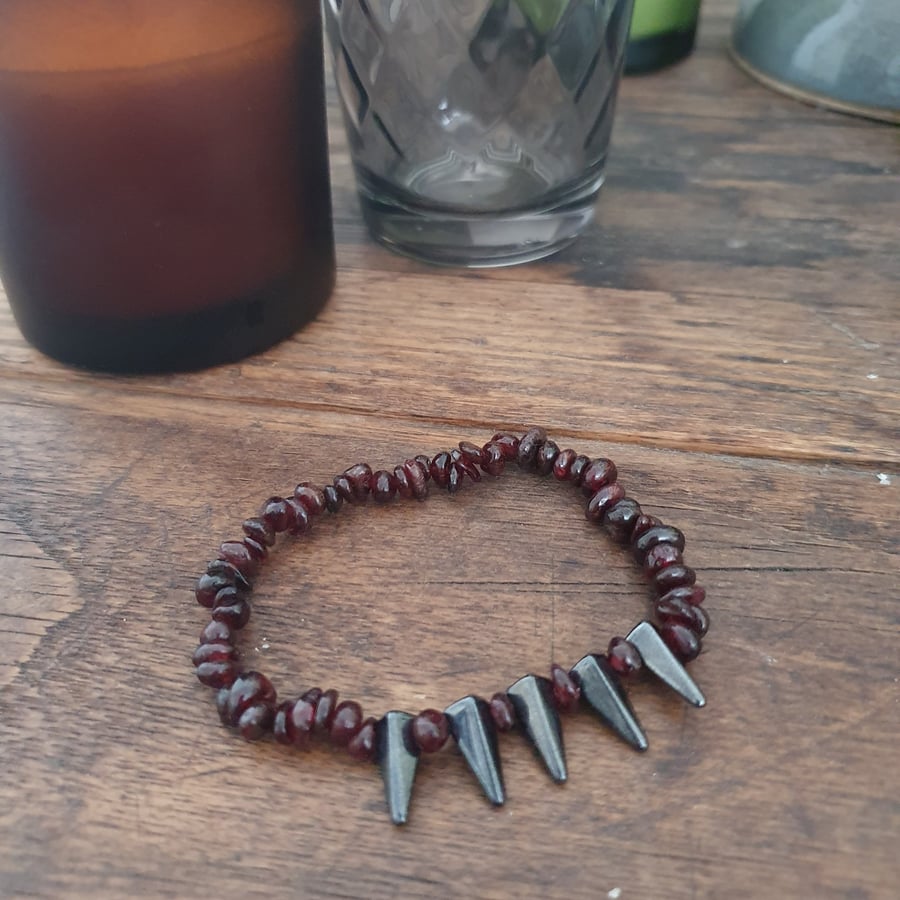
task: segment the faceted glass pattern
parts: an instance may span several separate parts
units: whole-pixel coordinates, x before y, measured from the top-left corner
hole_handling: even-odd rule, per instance
[[[602,178],[633,0],[326,0],[326,16],[336,78],[364,207],[376,236],[391,242],[391,235],[378,234],[379,218],[414,216],[420,229],[430,222],[480,222],[480,228],[444,228],[441,239],[472,242],[475,258],[479,243],[501,246],[491,238],[490,217],[516,222],[527,243],[555,242],[575,235],[559,233],[539,217],[564,206],[579,208],[578,227],[585,225]]]

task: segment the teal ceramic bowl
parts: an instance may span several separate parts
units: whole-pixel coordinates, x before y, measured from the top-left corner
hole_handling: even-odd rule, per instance
[[[752,75],[769,86],[803,100],[850,113],[900,123],[900,0],[741,0],[733,32],[732,49],[736,61]]]

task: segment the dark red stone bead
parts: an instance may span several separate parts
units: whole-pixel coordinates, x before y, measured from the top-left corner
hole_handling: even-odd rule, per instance
[[[495,693],[489,702],[490,713],[496,727],[501,732],[508,732],[513,728],[516,722],[516,717],[515,710],[507,694],[502,692]]]
[[[465,441],[461,441],[458,446],[462,457],[472,465],[479,466],[484,462],[484,451],[473,443]]]
[[[333,486],[342,501],[353,503],[355,502],[353,485],[347,477],[343,475],[338,475],[333,480]]]
[[[588,520],[598,524],[603,522],[607,510],[625,498],[624,488],[617,483],[612,483],[601,488],[594,493],[589,502],[585,513]]]
[[[273,546],[276,538],[275,531],[271,524],[259,517],[253,517],[242,522],[242,528],[246,536],[267,547]]]
[[[323,692],[316,703],[315,722],[315,727],[326,734],[330,732],[338,701],[338,691],[330,689]]]
[[[603,526],[611,537],[619,543],[626,543],[630,541],[633,528],[637,520],[642,515],[640,505],[630,498],[626,498],[612,505],[606,510],[603,521]]]
[[[327,511],[331,513],[336,513],[341,507],[343,503],[343,497],[332,484],[323,488],[323,494]]]
[[[366,463],[358,463],[345,470],[342,474],[350,483],[353,493],[352,497],[348,498],[351,502],[364,503],[371,491],[372,483],[372,468]]]
[[[657,617],[662,624],[673,622],[683,625],[689,628],[701,638],[707,633],[709,626],[709,619],[708,615],[702,606],[691,604],[680,598],[672,598],[668,599],[660,598],[655,604],[654,609]]]
[[[274,739],[280,743],[303,749],[308,747],[314,728],[315,704],[301,698],[296,700],[286,702],[281,704],[276,711],[273,728]]]
[[[231,564],[248,579],[252,578],[258,570],[259,562],[244,543],[236,541],[226,541],[219,547],[219,558]]]
[[[248,741],[255,741],[260,739],[272,729],[274,718],[274,707],[267,704],[258,704],[246,709],[237,722],[237,729],[242,737]]]
[[[196,669],[196,676],[201,683],[209,687],[220,689],[231,687],[238,675],[239,670],[233,661],[229,660],[201,662]]]
[[[313,518],[320,515],[325,511],[327,507],[325,494],[322,489],[308,482],[301,482],[294,490],[294,498],[302,504],[309,516]]]
[[[336,706],[330,728],[329,735],[334,745],[346,748],[362,727],[363,719],[362,707],[354,701],[344,701]]]
[[[292,513],[285,499],[279,496],[275,496],[268,499],[265,503],[262,510],[261,517],[276,533],[282,533],[288,531],[293,523],[293,518]]]
[[[317,687],[314,687],[307,690],[301,697],[302,700],[311,704],[315,707],[324,693],[322,689]]]
[[[403,499],[410,499],[414,496],[412,488],[405,470],[402,465],[398,465],[394,469],[392,474],[396,485],[397,495]]]
[[[677,564],[663,569],[655,574],[652,582],[657,594],[662,595],[677,587],[693,585],[696,581],[696,572],[691,568],[685,565]]]
[[[430,478],[430,466],[431,458],[423,454],[419,454],[414,457],[415,461],[419,463],[425,475],[426,481]]]
[[[701,648],[701,639],[691,629],[679,623],[671,622],[662,625],[660,632],[662,639],[677,658],[683,662],[688,662],[694,659],[699,655]]]
[[[265,560],[268,554],[268,551],[265,545],[249,537],[245,537],[242,542],[247,549],[249,550],[252,557],[259,563]]]
[[[311,526],[311,517],[304,504],[296,498],[291,498],[286,501],[291,511],[292,517],[292,524],[288,532],[293,535],[301,535],[307,532]]]
[[[195,595],[198,603],[205,608],[212,608],[215,598],[219,591],[226,587],[234,586],[234,580],[221,575],[214,575],[204,574],[199,579],[195,591]]]
[[[632,537],[635,556],[639,561],[643,561],[644,556],[651,548],[660,544],[669,544],[675,546],[679,550],[684,551],[685,541],[683,533],[675,527],[659,524],[645,530],[639,535]]]
[[[480,482],[482,478],[481,472],[477,465],[469,459],[466,456],[460,449],[451,451],[451,461],[453,465],[461,470],[460,474],[468,477],[474,482]]]
[[[223,662],[236,660],[238,655],[234,646],[228,642],[211,642],[207,643],[202,643],[197,647],[192,656],[193,665],[196,667],[206,662]]]
[[[410,724],[410,733],[413,741],[423,753],[432,753],[439,751],[446,743],[449,737],[449,723],[444,713],[434,709],[426,709],[413,718]]]
[[[214,608],[212,612],[212,617],[215,621],[223,622],[233,630],[239,630],[245,627],[250,617],[250,605],[243,593],[233,586],[229,586],[219,591],[214,602]]]
[[[502,449],[498,443],[489,443],[485,445],[483,453],[484,459],[481,465],[482,469],[488,474],[492,476],[499,476],[504,472],[506,461]]]
[[[244,589],[249,590],[251,586],[250,581],[237,570],[232,564],[221,559],[217,559],[209,562],[206,569],[206,574],[216,577],[220,576],[227,580],[228,583]]]
[[[392,474],[385,470],[379,470],[373,474],[371,491],[374,499],[377,503],[386,503],[393,499],[397,492],[398,486],[396,480]]]
[[[535,461],[535,466],[538,473],[543,476],[549,475],[553,471],[555,462],[560,452],[558,445],[551,440],[546,440],[538,450]]]
[[[565,481],[569,479],[570,475],[570,469],[577,455],[573,449],[565,449],[560,452],[554,461],[553,470],[554,477],[560,481]]]
[[[620,675],[627,676],[640,670],[644,664],[637,649],[623,637],[615,637],[610,640],[607,652],[607,657],[611,667]]]
[[[643,560],[643,568],[646,575],[652,577],[667,567],[680,564],[683,560],[681,551],[674,544],[657,544],[646,553]]]
[[[439,452],[430,462],[429,470],[431,477],[438,486],[446,488],[449,484],[452,465],[450,454],[446,452]]]
[[[227,727],[231,727],[231,724],[228,711],[228,703],[230,695],[230,684],[227,688],[219,690],[216,695],[216,705],[220,720]]]
[[[555,663],[551,665],[550,676],[554,701],[558,709],[562,711],[570,711],[577,706],[581,693],[580,688],[566,669]]]
[[[698,606],[702,604],[706,597],[706,591],[702,586],[694,584],[674,588],[661,596],[659,602],[677,599],[682,600],[692,605]]]
[[[534,467],[536,463],[538,453],[547,439],[547,434],[544,429],[537,427],[529,428],[519,442],[516,459],[520,467],[527,469]]]
[[[200,639],[200,643],[233,643],[234,637],[232,630],[226,623],[213,620],[207,624],[201,633]]]
[[[254,671],[250,671],[239,676],[231,687],[225,700],[224,720],[231,726],[236,726],[244,713],[250,708],[257,705],[268,706],[274,715],[276,696],[275,688],[266,676]]]
[[[581,486],[585,471],[588,469],[592,462],[591,458],[580,454],[575,457],[569,469],[569,480],[576,486]]]
[[[508,461],[516,460],[520,442],[519,438],[514,434],[507,432],[499,432],[494,434],[489,443],[496,444],[500,449],[504,459]]]
[[[650,529],[662,524],[658,518],[641,513],[633,523],[631,535],[632,544],[644,533]]]
[[[376,727],[377,723],[375,718],[370,717],[365,720],[356,734],[348,744],[347,751],[352,758],[362,761],[373,761],[375,757]]]
[[[605,486],[616,482],[618,476],[617,469],[612,460],[604,458],[596,459],[585,469],[582,479],[582,490],[588,497]]]
[[[450,494],[455,494],[461,488],[464,478],[464,472],[460,465],[452,464],[448,476],[447,488]]]
[[[421,461],[419,457],[413,459],[407,459],[402,466],[405,473],[414,497],[418,500],[424,500],[428,494],[429,466]]]

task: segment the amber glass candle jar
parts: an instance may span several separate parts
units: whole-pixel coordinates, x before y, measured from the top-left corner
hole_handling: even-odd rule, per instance
[[[237,359],[265,348],[293,333],[319,311],[333,286],[334,262],[324,106],[320,6],[315,0],[0,0],[0,274],[22,334],[35,346],[62,361],[98,369],[132,371],[191,369]]]

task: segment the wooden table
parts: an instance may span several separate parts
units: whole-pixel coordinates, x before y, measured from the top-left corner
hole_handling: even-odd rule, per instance
[[[579,243],[547,263],[490,272],[439,271],[398,258],[370,243],[359,220],[345,146],[335,128],[335,187],[340,286],[322,318],[290,342],[245,363],[199,374],[149,378],[96,377],[57,366],[24,345],[5,305],[0,313],[2,652],[0,659],[0,895],[7,897],[355,897],[888,898],[900,882],[898,858],[898,518],[900,490],[900,155],[896,129],[801,106],[749,82],[724,53],[733,2],[709,0],[698,52],[680,67],[625,84],[597,223]],[[220,728],[210,694],[193,679],[189,658],[205,616],[190,597],[195,573],[262,498],[304,479],[321,480],[360,458],[379,465],[525,423],[542,423],[564,444],[618,460],[621,479],[649,510],[687,532],[690,559],[708,588],[713,630],[692,671],[710,701],[698,712],[647,681],[629,689],[652,745],[646,755],[631,753],[582,712],[565,722],[570,782],[554,787],[519,736],[502,740],[509,803],[491,809],[453,749],[421,763],[409,827],[389,825],[377,772],[321,747],[305,755],[237,739]],[[524,673],[598,649],[644,614],[647,592],[632,564],[587,523],[569,489],[515,472],[500,481],[414,505],[359,509],[326,521],[293,552],[279,552],[262,583],[245,656],[289,691],[334,684],[374,712],[444,705],[470,691],[488,695]]]

